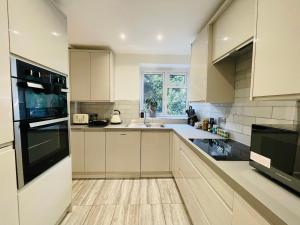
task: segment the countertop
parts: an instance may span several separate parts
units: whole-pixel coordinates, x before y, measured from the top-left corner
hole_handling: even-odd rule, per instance
[[[217,161],[205,153],[197,146],[187,139],[204,139],[221,138],[220,136],[196,129],[186,124],[166,124],[164,128],[127,128],[125,123],[119,125],[110,125],[103,128],[95,128],[97,129],[114,130],[114,129],[131,130],[165,130],[167,129],[172,130],[204,161],[221,177],[233,188],[233,190],[243,197],[248,203],[265,217],[273,224],[300,224],[300,197],[288,191],[276,183],[262,175],[249,165],[249,162],[241,161]],[[72,125],[71,129],[95,129],[92,127],[77,125]]]

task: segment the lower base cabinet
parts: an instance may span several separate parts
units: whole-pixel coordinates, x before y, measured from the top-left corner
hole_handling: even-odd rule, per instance
[[[0,149],[0,178],[1,182],[0,187],[0,225],[19,225],[18,214],[18,208],[17,189],[16,172],[15,155],[15,151],[10,147],[7,147]]]
[[[72,167],[73,177],[78,178],[105,178],[105,131],[102,129],[98,129],[72,129],[71,134],[71,145]]]
[[[141,177],[156,176],[170,176],[170,137],[170,131],[142,131],[141,138]]]
[[[141,131],[107,131],[106,134],[106,177],[111,178],[137,177],[140,177],[140,141]]]
[[[71,161],[70,157],[67,157],[28,184],[18,191],[19,211],[20,225],[51,225],[58,224],[71,205],[72,195],[72,182]],[[11,223],[6,223],[5,225],[11,225]]]
[[[221,177],[214,173],[212,169],[203,161],[175,134],[173,134],[173,157],[172,172],[193,224],[227,225],[268,225],[269,223],[253,208],[241,197],[235,192],[223,181]]]

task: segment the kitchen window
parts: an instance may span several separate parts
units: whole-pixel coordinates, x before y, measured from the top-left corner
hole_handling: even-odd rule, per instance
[[[169,116],[169,117],[184,116],[187,105],[187,71],[181,72],[177,72],[162,70],[142,70],[141,75],[141,94],[140,109],[148,111],[146,101],[149,98],[154,98],[157,102],[157,108],[156,115],[160,117]]]

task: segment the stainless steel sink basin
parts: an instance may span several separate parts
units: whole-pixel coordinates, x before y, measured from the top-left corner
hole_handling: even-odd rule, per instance
[[[145,123],[147,124],[141,123],[131,123],[126,126],[126,127],[131,128],[162,128],[165,126],[161,123]]]

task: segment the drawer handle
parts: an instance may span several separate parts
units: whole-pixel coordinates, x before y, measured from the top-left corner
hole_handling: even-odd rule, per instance
[[[119,134],[122,135],[127,135],[125,134]]]

